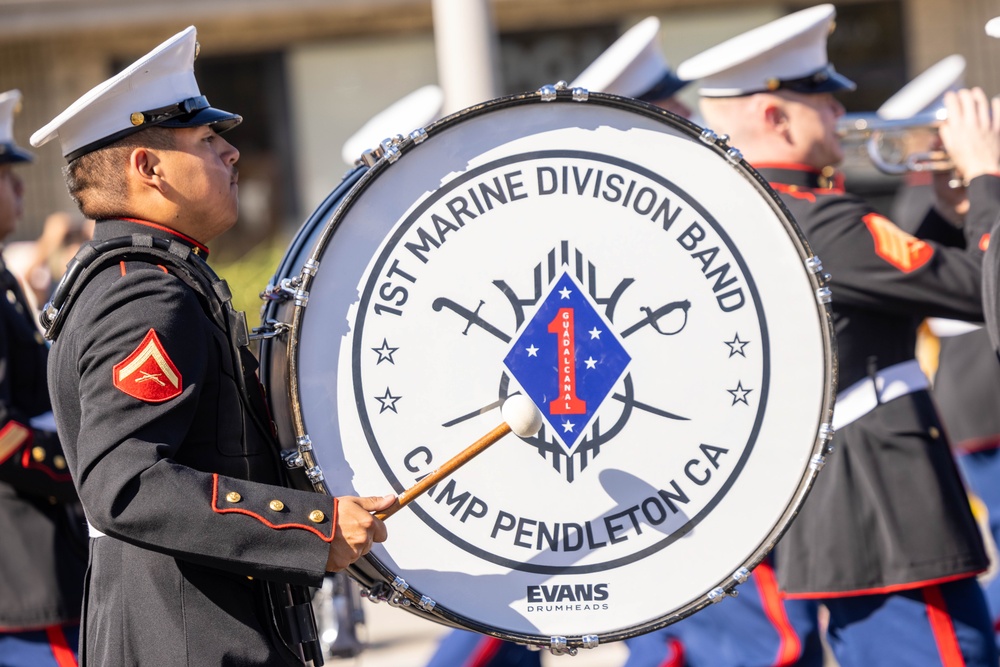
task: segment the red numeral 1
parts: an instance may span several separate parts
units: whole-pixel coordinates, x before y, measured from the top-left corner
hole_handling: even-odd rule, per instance
[[[549,407],[550,414],[586,414],[586,402],[578,398],[576,394],[575,367],[575,341],[574,308],[561,308],[554,319],[548,324],[548,332],[557,335],[557,365],[560,381],[560,391],[561,397],[550,402]]]

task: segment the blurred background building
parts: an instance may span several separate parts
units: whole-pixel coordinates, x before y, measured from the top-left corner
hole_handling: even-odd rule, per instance
[[[28,145],[28,136],[87,90],[187,25],[197,25],[202,48],[195,72],[212,105],[242,113],[246,121],[229,136],[241,151],[240,222],[216,253],[237,257],[261,242],[287,238],[342,177],[347,168],[340,157],[342,143],[372,115],[422,85],[439,82],[432,0],[176,0],[166,3],[125,0],[0,0],[0,90],[20,88],[26,96],[16,127],[19,144]],[[630,25],[650,14],[662,18],[663,51],[673,65],[725,38],[815,2],[746,0],[494,0],[490,4],[496,32],[496,92],[503,95],[573,78]],[[849,111],[873,110],[913,76],[946,55],[961,52],[968,60],[966,82],[984,87],[988,94],[1000,93],[1000,41],[985,37],[984,22],[1000,13],[1000,0],[860,0],[838,2],[837,29],[829,41],[832,62],[859,85],[859,90],[842,98]],[[64,162],[55,143],[38,150],[36,164],[26,170],[26,216],[16,238],[35,238],[50,211],[72,208],[59,173]],[[891,193],[897,182],[859,165],[853,189],[875,195]]]

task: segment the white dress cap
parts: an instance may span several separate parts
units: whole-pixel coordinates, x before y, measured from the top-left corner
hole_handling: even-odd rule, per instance
[[[688,83],[678,78],[671,69],[660,48],[659,40],[660,20],[655,17],[647,17],[627,31],[585,69],[572,83],[571,87],[654,101],[670,98]]]
[[[19,147],[14,141],[13,128],[14,117],[20,109],[20,103],[22,96],[21,92],[15,89],[0,94],[0,164],[31,161],[33,158],[32,154]]]
[[[431,84],[415,90],[372,117],[343,144],[342,151],[342,160],[349,165],[353,165],[359,159],[363,152],[378,146],[382,140],[399,134],[406,135],[413,130],[424,127],[440,117],[444,99],[443,91],[439,86]]]
[[[855,83],[836,72],[828,60],[826,48],[828,35],[834,27],[835,9],[832,4],[822,4],[793,13],[734,37],[683,62],[677,69],[678,76],[687,80],[701,79],[700,94],[704,97],[733,97],[781,89],[808,94],[855,89]]]
[[[996,17],[988,21],[985,25],[985,31],[988,36],[995,38],[1000,38],[1000,17]]]
[[[881,118],[893,120],[911,118],[921,113],[934,111],[943,106],[943,97],[946,92],[955,90],[963,86],[966,61],[963,56],[955,54],[943,59],[913,79],[893,95],[877,109],[876,114]]]
[[[212,108],[201,94],[194,73],[193,67],[197,52],[196,29],[192,25],[161,44],[120,73],[90,90],[49,123],[32,135],[31,144],[37,148],[58,136],[63,154],[69,160],[107,145],[132,133],[154,125],[169,127],[188,127],[212,125],[220,134],[242,122],[241,116]]]

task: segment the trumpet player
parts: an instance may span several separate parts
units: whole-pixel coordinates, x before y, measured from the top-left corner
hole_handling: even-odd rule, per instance
[[[992,363],[993,353],[986,330],[978,323],[934,317],[925,321],[935,347],[927,344],[928,360],[935,365],[932,393],[952,446],[958,464],[983,524],[994,544],[1000,543],[1000,493],[995,482],[1000,476],[1000,365]],[[967,245],[962,229],[968,205],[963,189],[949,186],[950,170],[910,172],[895,198],[893,213],[902,228],[920,238],[959,248]],[[966,60],[958,54],[943,59],[911,81],[878,109],[880,118],[899,119],[926,116],[943,107],[943,95],[961,86]],[[994,627],[1000,622],[1000,579],[994,576],[985,582],[984,591]],[[934,207],[934,194],[954,202],[950,208]]]
[[[835,450],[777,551],[778,578],[786,598],[819,600],[829,611],[828,641],[841,667],[891,664],[997,666],[991,619],[975,576],[987,569],[988,559],[947,440],[913,351],[917,327],[926,316],[981,319],[981,241],[1000,211],[1000,103],[991,103],[980,89],[946,94],[948,120],[940,129],[943,144],[969,185],[964,248],[947,247],[906,233],[859,198],[822,181],[822,170],[844,159],[836,126],[845,109],[833,94],[855,87],[826,60],[826,39],[836,12],[832,5],[820,5],[789,15],[729,40],[679,65],[678,76],[700,81],[700,108],[709,128],[725,134],[780,195],[832,277],[833,314],[838,340],[840,387],[834,414]]]

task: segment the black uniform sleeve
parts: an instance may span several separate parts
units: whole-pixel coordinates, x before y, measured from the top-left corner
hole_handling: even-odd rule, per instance
[[[57,436],[54,432],[36,429],[31,426],[31,418],[48,405],[44,381],[45,375],[44,346],[35,339],[38,334],[31,323],[8,303],[4,303],[1,315],[5,320],[0,327],[0,481],[7,483],[21,495],[42,498],[53,498],[63,503],[76,500],[76,492]],[[15,378],[15,372],[32,373],[34,377]],[[21,355],[21,359],[14,359],[13,355]]]
[[[218,447],[233,406],[215,405],[212,422],[201,418],[202,392],[211,392],[221,373],[213,364],[214,327],[191,290],[177,278],[155,268],[128,272],[86,306],[86,322],[63,334],[60,358],[78,359],[80,426],[75,443],[73,470],[90,523],[101,532],[147,549],[239,574],[299,584],[320,586],[336,524],[336,501],[324,495],[255,482],[179,464],[175,459],[181,446],[193,436],[204,440],[204,447]],[[152,359],[164,373],[149,381],[166,392],[146,400],[127,393],[125,383],[144,379],[135,363],[138,358]],[[150,346],[150,332],[155,332],[156,345]]]
[[[982,321],[981,269],[983,254],[983,239],[1000,212],[1000,176],[986,175],[974,179],[969,187],[971,207],[963,230],[966,240],[964,248],[950,247],[911,236],[872,209],[861,199],[849,196],[820,197],[813,214],[814,222],[810,239],[832,277],[833,299],[843,304],[917,317],[935,316],[976,321]]]

